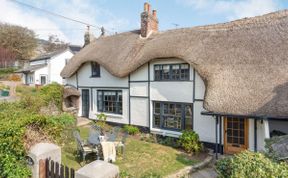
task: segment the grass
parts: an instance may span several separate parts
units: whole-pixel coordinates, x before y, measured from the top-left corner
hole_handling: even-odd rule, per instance
[[[29,96],[27,95],[32,95],[32,96],[36,94],[37,91],[35,87],[32,87],[24,85],[18,85],[16,88],[16,93],[19,95],[24,95]]]
[[[133,137],[128,137],[126,144],[125,158],[118,156],[115,164],[119,166],[121,173],[122,177],[152,177],[162,177],[170,174],[186,166],[195,164],[199,161],[195,160],[188,159],[186,155],[174,148],[154,143],[142,141]],[[76,156],[76,146],[75,141],[65,145],[62,149],[62,162],[66,165],[77,170],[81,167],[79,160]],[[88,138],[89,128],[85,127],[79,127],[81,138]]]
[[[11,74],[14,74],[12,73],[16,70],[13,68],[0,68],[0,79],[4,79]]]

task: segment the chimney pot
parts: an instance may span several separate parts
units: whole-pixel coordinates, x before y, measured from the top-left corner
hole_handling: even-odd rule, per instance
[[[148,4],[148,14],[151,14],[150,10],[150,6],[151,7],[149,3]]]
[[[155,10],[153,10],[151,14],[150,7],[151,7],[149,3],[145,2],[147,3],[144,3],[144,12],[141,13],[141,36],[145,38],[152,32],[157,32],[158,30],[158,26],[157,11]]]
[[[149,6],[148,8],[149,4],[147,3],[148,2],[144,3],[144,12],[148,12]]]
[[[152,12],[154,18],[157,18],[157,12],[158,11],[154,10]]]

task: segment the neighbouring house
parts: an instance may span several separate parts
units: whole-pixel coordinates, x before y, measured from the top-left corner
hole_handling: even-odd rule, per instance
[[[56,82],[60,84],[63,84],[63,80],[61,76],[60,77],[60,73],[69,60],[78,52],[79,52],[81,48],[82,47],[73,45],[69,45],[66,49],[59,50],[54,52],[44,54],[37,57],[29,61],[29,64],[22,69],[21,69],[15,72],[20,73],[22,73],[22,82],[27,85],[44,85],[52,83],[52,82]]]
[[[151,13],[149,4],[145,2],[144,11],[141,15],[141,29],[109,36],[102,36],[86,46],[68,62],[61,73],[67,84],[80,92],[79,107],[79,116],[95,119],[97,113],[104,113],[108,116],[107,121],[122,124],[130,124],[149,128],[151,132],[168,136],[178,137],[183,129],[191,129],[197,132],[204,143],[208,146],[213,146],[216,152],[235,153],[246,149],[258,151],[264,149],[264,139],[269,138],[272,131],[277,130],[287,134],[288,130],[288,32],[288,11],[286,10],[256,17],[243,19],[221,24],[171,30],[159,32],[157,15],[154,9]]]

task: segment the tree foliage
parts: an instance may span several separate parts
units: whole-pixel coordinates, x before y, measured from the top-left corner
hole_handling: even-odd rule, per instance
[[[0,23],[0,47],[4,48],[10,51],[14,54],[15,54],[17,59],[23,60],[27,60],[31,58],[34,54],[34,50],[36,49],[37,45],[37,40],[36,40],[34,31],[28,29],[20,26],[12,25],[8,24]]]
[[[50,35],[48,39],[48,43],[44,46],[44,50],[47,52],[51,52],[67,48],[68,46],[68,44],[62,41],[55,35]]]

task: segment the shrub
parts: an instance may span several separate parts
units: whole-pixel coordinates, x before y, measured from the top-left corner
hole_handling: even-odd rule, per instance
[[[179,143],[182,148],[188,153],[200,153],[198,152],[202,151],[203,146],[199,139],[199,135],[195,132],[190,130],[185,130],[179,138]]]
[[[238,154],[231,158],[226,158],[221,160],[216,163],[216,169],[219,175],[219,177],[226,178],[242,178],[255,177],[259,178],[274,177],[288,177],[288,165],[284,163],[277,163],[272,161],[266,157],[261,153],[256,153],[248,151],[245,151],[239,154]]]
[[[62,106],[63,92],[63,86],[57,83],[54,83],[47,85],[41,88],[40,91],[40,96],[44,101],[46,104],[47,106],[50,102],[54,102],[54,104],[59,108],[57,109],[62,110]]]
[[[61,90],[57,91],[57,89],[61,89],[62,86],[53,84],[55,85],[49,86],[42,91],[41,95],[36,92],[34,96],[30,94],[25,94],[28,96],[23,96],[21,100],[16,102],[0,102],[0,107],[0,177],[11,178],[30,177],[31,173],[26,164],[25,159],[26,151],[24,145],[25,135],[27,128],[32,127],[42,131],[53,139],[54,142],[61,143],[67,138],[69,129],[71,130],[74,126],[75,119],[70,115],[66,114],[62,114],[55,116],[50,116],[39,114],[40,107],[41,107],[47,103],[56,102],[59,104],[60,98],[62,98]]]
[[[21,78],[19,74],[13,74],[9,75],[9,81],[21,81]]]
[[[107,116],[103,113],[99,113],[101,114],[96,114],[97,120],[93,122],[96,124],[96,125],[103,129],[105,128]]]
[[[125,125],[123,128],[124,131],[126,132],[130,135],[134,135],[139,133],[140,132],[138,127],[137,127],[130,125]]]
[[[178,138],[171,137],[167,136],[164,137],[160,135],[158,135],[157,138],[157,143],[172,147],[176,148],[180,147],[179,143]]]

